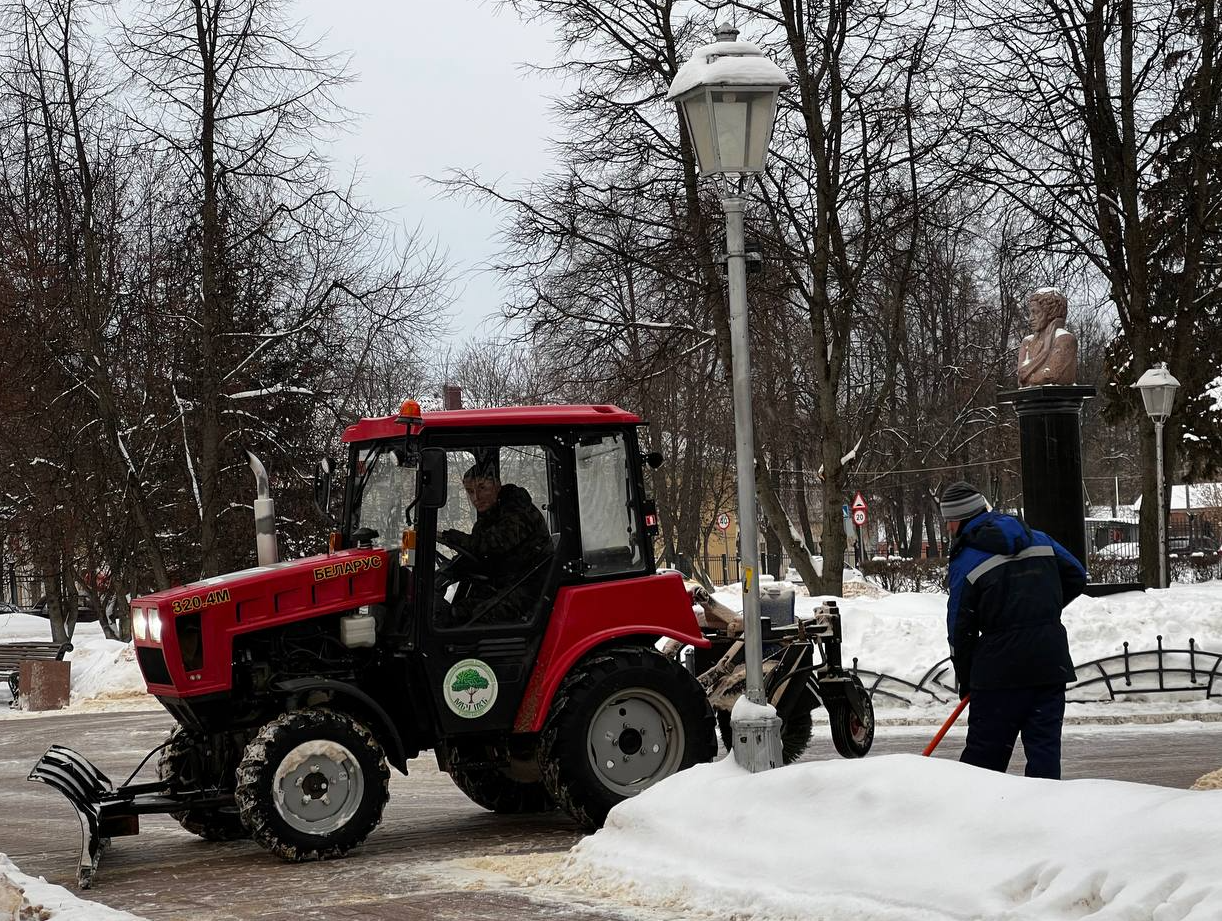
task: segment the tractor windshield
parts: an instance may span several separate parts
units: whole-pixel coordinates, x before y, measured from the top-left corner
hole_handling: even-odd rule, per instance
[[[408,455],[400,441],[382,443],[358,453],[352,497],[351,530],[368,528],[378,532],[372,541],[373,546],[394,550],[400,548],[403,530],[408,526],[408,509],[414,502],[417,480],[418,457]]]

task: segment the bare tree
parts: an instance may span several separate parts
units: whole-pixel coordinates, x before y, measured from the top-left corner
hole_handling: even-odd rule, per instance
[[[1142,418],[1138,401],[1129,385],[1152,363],[1166,359],[1177,372],[1189,374],[1189,357],[1200,335],[1206,244],[1222,193],[1210,177],[1210,162],[1216,163],[1215,132],[1219,99],[1218,52],[1215,3],[1182,8],[1162,0],[1033,0],[1001,6],[971,2],[963,8],[970,26],[958,50],[958,93],[965,106],[952,155],[969,170],[1044,225],[1047,247],[1070,262],[1085,261],[1106,280],[1119,331],[1113,349],[1108,395],[1131,421]],[[1142,574],[1153,583],[1158,572],[1155,503],[1142,503]],[[1181,152],[1173,209],[1156,199],[1170,144]],[[1167,474],[1177,469],[1187,416],[1180,410],[1168,422]],[[1143,493],[1154,495],[1156,479],[1153,434],[1147,425],[1142,431]],[[1195,386],[1180,396],[1179,408],[1200,391]],[[1185,16],[1196,24],[1185,29]]]
[[[353,401],[334,392],[338,380],[360,378],[361,363],[379,353],[381,336],[403,344],[409,331],[417,345],[432,334],[429,323],[444,306],[444,274],[434,252],[423,249],[414,235],[396,256],[380,245],[375,216],[363,210],[350,188],[336,185],[314,142],[339,119],[333,93],[347,78],[344,62],[302,38],[279,0],[178,0],[146,5],[144,17],[127,28],[122,57],[141,92],[131,118],[168,151],[184,183],[183,220],[195,255],[185,267],[194,286],[182,308],[182,334],[198,360],[188,385],[174,397],[184,416],[184,461],[197,511],[199,569],[205,576],[219,570],[223,548],[232,544],[222,518],[244,474],[227,459],[240,441],[255,439],[281,448],[278,459],[290,467],[301,460],[285,447],[283,421],[309,420],[319,400],[334,401],[336,419],[346,415]]]

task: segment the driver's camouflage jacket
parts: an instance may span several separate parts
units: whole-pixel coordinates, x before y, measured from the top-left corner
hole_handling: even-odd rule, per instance
[[[484,512],[480,512],[469,535],[453,529],[445,531],[441,537],[444,543],[475,555],[485,564],[485,571],[495,584],[504,585],[524,576],[528,568],[538,563],[551,547],[550,533],[542,513],[535,507],[527,490],[512,484],[503,484],[496,504]]]

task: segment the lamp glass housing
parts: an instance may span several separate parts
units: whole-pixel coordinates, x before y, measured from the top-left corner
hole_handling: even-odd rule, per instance
[[[699,86],[679,99],[694,146],[701,176],[732,173],[739,174],[762,173],[775,118],[780,87]]]
[[[1167,370],[1165,362],[1159,364],[1145,372],[1133,386],[1140,390],[1147,413],[1154,422],[1165,422],[1172,412],[1179,381]]]
[[[1162,385],[1142,388],[1142,395],[1147,413],[1153,419],[1160,421],[1164,420],[1170,416],[1176,390],[1173,386]]]

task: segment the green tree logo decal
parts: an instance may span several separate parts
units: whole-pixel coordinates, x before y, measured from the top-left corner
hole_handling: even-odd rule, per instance
[[[464,718],[478,718],[493,708],[498,694],[498,684],[495,672],[487,663],[477,659],[464,659],[453,664],[447,672],[441,687],[443,697],[448,708],[457,715]]]
[[[457,693],[467,692],[471,703],[474,704],[475,695],[477,691],[484,690],[490,686],[489,681],[474,668],[466,668],[457,674],[451,686],[451,690]]]

